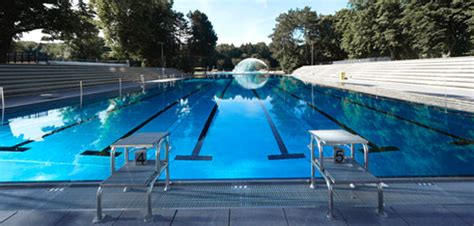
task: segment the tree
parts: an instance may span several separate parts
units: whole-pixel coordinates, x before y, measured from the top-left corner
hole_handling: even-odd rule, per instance
[[[175,27],[174,35],[179,47],[175,56],[170,62],[170,66],[178,68],[188,72],[192,72],[192,60],[189,54],[188,41],[191,36],[191,30],[189,26],[189,23],[183,13],[175,12],[175,23],[174,27]]]
[[[346,33],[343,37],[349,37],[349,40],[344,41],[342,46],[344,50],[348,52],[351,58],[357,58],[376,57],[383,56],[382,52],[377,42],[377,38],[378,30],[376,25],[377,11],[375,4],[376,0],[355,0],[350,2],[352,13],[345,15],[349,22],[349,29],[342,31]]]
[[[217,45],[216,50],[217,55],[216,58],[217,59],[216,64],[218,70],[231,70],[233,69],[235,65],[232,59],[240,59],[242,55],[242,53],[241,49],[236,47],[232,44],[219,44],[221,45]],[[234,60],[237,61],[241,61],[239,60]]]
[[[403,10],[402,5],[399,1],[377,1],[375,5],[376,15],[375,25],[376,29],[375,42],[375,47],[381,51],[382,55],[386,55],[388,52],[392,60],[393,59],[400,59],[404,56],[408,56],[411,51],[407,42],[407,37],[403,33],[403,27],[401,15]]]
[[[347,53],[343,50],[341,46],[342,34],[336,30],[337,17],[330,15],[325,16],[321,15],[318,22],[318,30],[317,37],[313,37],[309,44],[314,46],[314,52],[315,62],[326,62],[345,59],[347,57]]]
[[[305,39],[308,34],[309,26],[314,25],[315,21],[312,25],[306,22],[317,20],[317,13],[312,11],[308,6],[303,9],[290,10],[286,13],[282,13],[276,18],[277,24],[270,36],[272,40],[270,47],[273,53],[273,57],[279,61],[280,65],[285,72],[289,73],[304,63],[307,54],[304,54],[305,50],[304,43]]]
[[[203,13],[198,10],[188,13],[188,17],[190,21],[191,26],[191,35],[189,39],[188,38],[189,53],[192,57],[193,67],[198,66],[204,67],[209,66],[214,62],[214,58],[216,45],[218,38],[215,32],[211,23],[208,19],[207,15]]]
[[[42,39],[49,40],[63,40],[69,53],[68,58],[73,59],[85,59],[94,60],[101,59],[103,55],[107,50],[104,39],[99,36],[99,30],[96,25],[97,21],[94,21],[95,13],[93,10],[92,6],[86,4],[83,0],[79,0],[77,6],[78,10],[74,11],[76,22],[74,28],[70,31],[56,31],[44,30],[43,32],[51,35]]]
[[[6,54],[10,51],[13,40],[19,38],[23,32],[28,32],[37,29],[46,29],[52,31],[69,31],[73,29],[76,21],[71,5],[71,1],[67,0],[37,0],[33,1],[29,0],[1,0],[0,5],[0,63],[6,63]]]
[[[314,47],[314,57],[317,61],[322,62],[336,60],[343,58],[346,54],[341,49],[338,40],[341,39],[341,35],[335,31],[334,18],[327,16],[318,16],[316,12],[311,10],[308,6],[303,9],[290,10],[286,13],[281,14],[276,18],[277,24],[271,35],[272,41],[270,47],[274,58],[278,60],[283,70],[288,73],[300,66],[311,64],[312,47]]]
[[[144,60],[145,65],[150,66],[166,66],[167,59],[171,59],[179,54],[176,52],[180,49],[179,42],[175,33],[177,29],[176,24],[177,15],[172,9],[172,1],[158,0],[142,0],[136,1],[114,0],[95,0],[94,3],[100,20],[100,24],[103,29],[108,44],[113,50],[117,56],[139,60]],[[165,59],[161,59],[161,51],[163,47]]]
[[[420,57],[460,56],[469,53],[472,49],[473,42],[472,41],[472,19],[474,8],[474,2],[458,0],[450,1],[435,1],[421,0],[419,1],[411,1],[406,4],[403,11],[403,23],[406,27],[404,31],[410,38],[410,44]]]
[[[471,6],[471,10],[468,11],[470,18],[468,22],[468,26],[469,28],[468,32],[470,33],[470,45],[471,49],[469,55],[474,55],[474,6]]]
[[[260,42],[255,44],[249,43],[242,44],[240,47],[236,47],[232,44],[223,44],[217,45],[216,50],[217,55],[216,58],[216,64],[219,70],[232,70],[238,63],[246,58],[252,57],[257,58],[265,62],[268,66],[273,68],[278,66],[278,62],[272,56],[270,49],[267,44],[263,42]]]

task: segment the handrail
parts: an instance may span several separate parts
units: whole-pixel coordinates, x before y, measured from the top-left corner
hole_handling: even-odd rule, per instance
[[[121,98],[122,94],[122,80],[123,79],[119,78],[119,95]]]
[[[141,87],[142,85],[142,92],[145,93],[145,88],[146,90],[145,86],[146,82],[145,80],[145,76],[142,74],[140,74],[140,80],[142,84]]]
[[[79,85],[80,87],[80,108],[82,108],[83,102],[83,81],[81,80]]]
[[[1,104],[2,108],[1,123],[3,126],[5,111],[5,106],[4,95],[4,91],[3,87],[0,87]]]

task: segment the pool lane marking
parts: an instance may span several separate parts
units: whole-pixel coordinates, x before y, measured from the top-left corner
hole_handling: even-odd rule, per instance
[[[343,97],[321,91],[315,90],[317,92],[326,95],[332,96],[332,97],[340,99],[342,101],[346,101],[356,105],[362,106],[371,110],[387,115],[394,117],[400,120],[408,122],[424,128],[430,130],[437,132],[446,136],[448,136],[457,140],[457,141],[450,142],[455,145],[470,145],[474,144],[474,140],[466,138],[461,137],[457,135],[432,127],[416,121],[409,119],[403,117],[386,111],[381,110],[371,106],[366,105],[362,103],[356,102],[352,100],[348,99],[346,99]],[[310,89],[309,87],[305,86],[306,89]]]
[[[31,148],[25,147],[21,147],[23,146],[37,141],[37,140],[45,138],[49,136],[57,133],[69,128],[88,122],[98,118],[99,116],[100,115],[95,115],[91,117],[83,120],[81,120],[76,122],[62,127],[51,131],[44,134],[40,137],[38,139],[32,140],[27,140],[15,145],[11,146],[7,146],[1,147],[0,145],[0,152],[23,152],[30,149]],[[162,92],[145,97],[141,99],[136,100],[115,108],[107,111],[107,113],[110,113],[124,108],[138,103],[145,100],[164,94],[179,89],[177,88],[173,88]]]
[[[228,88],[234,79],[232,77],[223,90],[220,94],[213,107],[207,119],[203,128],[202,129],[197,142],[195,146],[191,155],[177,155],[174,160],[193,160],[210,161],[212,160],[212,156],[204,156],[200,155],[200,152],[203,144],[206,137],[211,124],[214,119],[218,109],[218,103],[224,96]]]
[[[264,113],[266,119],[270,127],[274,137],[278,145],[280,151],[280,155],[268,155],[268,159],[271,160],[279,160],[290,159],[301,158],[305,158],[305,155],[302,153],[297,153],[291,154],[289,153],[287,148],[275,124],[272,119],[270,114],[264,104],[261,98],[258,94],[255,89],[252,89],[252,91],[256,97],[258,102],[262,109]]]
[[[301,101],[305,102],[308,106],[312,108],[339,126],[348,131],[354,134],[356,134],[365,139],[370,143],[368,143],[370,150],[370,152],[377,152],[394,151],[398,151],[399,149],[398,147],[392,146],[384,146],[380,147],[365,137],[359,134],[355,131],[346,125],[336,119],[312,104],[304,100],[298,96],[281,88],[270,83],[266,83],[284,92]]]
[[[196,93],[200,91],[206,87],[211,85],[213,83],[209,83],[196,89],[170,103],[165,107],[160,110],[144,121],[130,130],[112,143],[114,143],[121,139],[125,138],[131,135],[140,129],[163,113],[170,109],[176,105],[179,104],[180,100],[185,99]],[[82,155],[88,155],[105,156],[109,156],[110,146],[109,144],[108,146],[103,149],[101,151],[87,150],[80,154]],[[120,153],[116,152],[116,156],[120,155]]]

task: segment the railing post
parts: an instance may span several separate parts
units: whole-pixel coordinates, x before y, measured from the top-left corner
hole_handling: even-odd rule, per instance
[[[4,91],[3,87],[0,87],[0,93],[1,103],[2,109],[1,122],[2,126],[4,121],[5,107],[4,95]]]
[[[119,95],[121,98],[122,94],[122,80],[123,79],[119,78]]]
[[[80,106],[82,109],[83,101],[83,81],[80,81]]]
[[[445,76],[444,81],[444,89],[445,87],[444,91],[445,107],[445,113],[447,113],[448,104],[447,101],[447,79]]]
[[[146,83],[144,75],[142,74],[140,75],[142,86],[142,92],[145,93],[145,81]]]

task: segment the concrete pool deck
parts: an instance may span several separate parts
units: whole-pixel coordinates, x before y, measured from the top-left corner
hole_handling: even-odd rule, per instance
[[[174,183],[171,191],[163,192],[161,184],[155,188],[153,197],[154,219],[151,224],[144,223],[143,218],[145,211],[145,195],[143,191],[132,190],[124,194],[121,189],[110,189],[105,191],[103,202],[104,212],[107,216],[102,225],[474,225],[474,185],[472,181],[460,182],[387,183],[385,190],[385,201],[386,217],[379,217],[376,213],[376,193],[372,187],[358,187],[354,189],[347,187],[337,188],[335,198],[336,218],[332,220],[326,219],[327,203],[327,190],[322,181],[318,181],[318,187],[314,190],[309,189],[309,183],[291,182],[267,183],[262,182]],[[95,212],[95,196],[98,185],[58,184],[50,184],[50,186],[38,186],[28,187],[20,186],[0,187],[0,225],[91,225]]]
[[[292,76],[306,83],[310,83],[344,90],[348,90],[376,96],[381,97],[385,97],[421,104],[437,107],[443,109],[448,109],[467,112],[474,113],[474,90],[447,89],[425,86],[401,84],[378,82],[351,81],[350,79],[342,81],[335,79],[323,79],[319,77],[297,76]]]
[[[5,99],[5,109],[7,113],[21,111],[24,109],[31,108],[31,106],[50,104],[60,104],[61,101],[65,101],[70,102],[75,100],[78,105],[80,101],[80,97],[79,88],[50,92],[54,95],[50,98],[40,96],[40,94],[34,95],[7,97]],[[87,104],[89,99],[97,98],[98,96],[103,97],[105,96],[110,97],[115,97],[119,95],[119,83],[115,84],[110,84],[84,87],[83,92],[84,104]],[[142,84],[134,82],[124,82],[121,87],[123,96],[129,93],[138,92],[142,90]],[[183,78],[164,78],[166,79],[151,80],[146,82],[145,89],[155,87],[160,85],[163,83],[171,83],[185,79]]]

